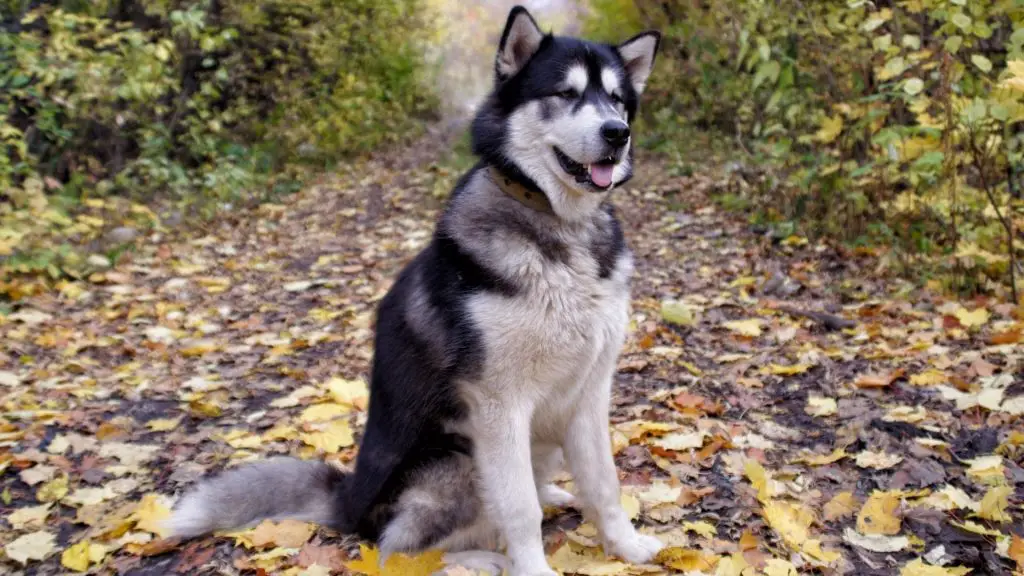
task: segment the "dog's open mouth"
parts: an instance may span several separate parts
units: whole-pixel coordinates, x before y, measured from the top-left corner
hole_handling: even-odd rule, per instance
[[[552,147],[561,167],[579,183],[589,183],[602,190],[609,188],[612,184],[613,172],[616,161],[614,157],[610,156],[588,165],[577,162],[556,147]]]

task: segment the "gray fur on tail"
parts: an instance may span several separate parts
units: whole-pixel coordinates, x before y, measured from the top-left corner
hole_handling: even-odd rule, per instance
[[[288,458],[275,458],[268,460],[227,470],[214,478],[202,481],[179,500],[166,524],[172,537],[193,537],[215,531],[246,527],[265,519],[279,520],[288,518],[329,525],[336,519],[332,490],[343,477],[343,472],[325,463]]]

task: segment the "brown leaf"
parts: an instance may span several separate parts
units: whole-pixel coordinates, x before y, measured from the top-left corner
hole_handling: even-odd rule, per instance
[[[852,492],[846,491],[837,494],[824,506],[824,519],[831,522],[854,514],[859,506],[859,503]]]
[[[343,570],[346,558],[342,550],[336,547],[332,546],[315,545],[311,543],[307,543],[303,545],[296,558],[296,563],[303,568],[307,568],[312,565],[315,564],[337,571]]]

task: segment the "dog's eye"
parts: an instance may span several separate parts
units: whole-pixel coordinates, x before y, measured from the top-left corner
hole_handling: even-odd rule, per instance
[[[612,95],[611,93],[611,98],[614,102],[618,104],[622,104],[623,100],[621,96],[617,93],[613,93]]]
[[[577,91],[573,89],[568,89],[560,92],[556,95],[559,97],[566,100],[573,100],[578,99],[579,95]]]

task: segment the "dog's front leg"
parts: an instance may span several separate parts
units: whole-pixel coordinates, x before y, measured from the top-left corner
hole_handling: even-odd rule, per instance
[[[638,533],[621,505],[620,487],[612,453],[609,428],[610,391],[615,368],[615,355],[611,355],[611,361],[602,359],[592,375],[595,388],[592,393],[585,393],[567,430],[565,453],[584,507],[584,513],[596,524],[603,541],[606,553],[616,555],[631,563],[647,563],[665,546],[656,538]]]
[[[510,406],[505,403],[490,401],[477,405],[473,419],[474,456],[480,476],[481,498],[493,523],[498,527],[507,545],[507,553],[511,563],[510,576],[556,576],[546,561],[542,539],[542,509],[539,501],[532,471],[530,442],[532,409],[521,406]]]

